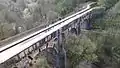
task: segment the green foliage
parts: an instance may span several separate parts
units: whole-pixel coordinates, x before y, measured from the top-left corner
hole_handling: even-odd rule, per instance
[[[71,37],[66,41],[67,54],[69,61],[70,59],[71,67],[73,67],[74,68],[79,62],[84,60],[91,61],[92,62],[97,61],[97,55],[95,53],[96,49],[96,45],[95,44],[91,42],[91,40],[85,37],[82,37],[78,36],[80,37],[73,36]]]
[[[75,7],[77,6],[81,3],[85,3],[87,1],[98,1],[96,0],[56,0],[56,6],[57,4],[56,11],[62,16],[63,16],[74,10]]]
[[[119,39],[120,41],[120,34],[119,36],[120,32],[112,31],[111,29],[107,31],[93,32],[89,32],[89,35],[88,36],[92,41],[93,42],[97,45],[97,55],[99,59],[100,62],[104,62],[106,64],[117,64],[115,63],[119,64],[120,60],[120,56],[119,58],[120,54],[119,49],[120,48],[120,44]]]
[[[106,64],[118,64],[119,66],[120,60],[120,50],[119,52],[120,46],[120,41],[119,43],[120,37],[120,30],[119,32],[120,28],[119,24],[120,19],[119,10],[119,3],[118,1],[120,0],[99,0],[99,4],[107,8],[108,9],[113,8],[110,10],[106,11],[105,16],[102,18],[100,18],[94,21],[97,22],[92,25],[95,27],[100,28],[99,30],[95,30],[95,32],[93,31],[89,31],[86,37],[83,38],[79,37],[72,37],[68,40],[66,44],[67,44],[67,52],[68,58],[69,58],[73,68],[79,61],[84,60],[93,61],[93,62],[97,60],[103,64],[105,63]],[[95,52],[91,52],[92,49]],[[91,47],[90,49],[88,48]],[[111,12],[112,10],[112,14]],[[114,14],[115,13],[117,14]],[[95,47],[92,47],[93,46]],[[86,48],[88,49],[85,49]]]
[[[62,0],[57,3],[56,11],[62,16],[67,14],[74,9],[71,7],[73,6],[72,1],[73,3],[73,0],[67,1],[69,0]]]
[[[120,44],[119,39],[120,41],[120,34],[119,36],[120,32],[119,30],[120,28],[119,26],[120,22],[119,24],[120,19],[119,21],[120,15],[117,13],[113,13],[113,10],[111,14],[111,10],[107,12],[106,12],[105,16],[102,18],[97,19],[95,22],[97,23],[94,23],[98,25],[96,26],[95,24],[95,26],[100,28],[101,29],[94,31],[96,32],[91,32],[91,35],[90,33],[89,37],[92,41],[93,42],[97,44],[98,45],[97,54],[99,58],[99,60],[102,64],[104,62],[106,64],[110,64],[114,65],[115,64],[119,65],[120,59],[119,54],[120,56],[119,47],[120,49]]]
[[[11,36],[15,35],[16,34],[16,30],[13,28],[15,28],[15,24],[14,23],[10,24],[6,23],[1,23],[0,26],[0,40],[2,40]]]
[[[75,7],[79,5],[80,4],[90,1],[94,1],[94,2],[98,0],[57,0],[55,1],[56,7],[56,11],[61,15],[59,16],[63,16],[69,13],[75,9]]]
[[[47,61],[45,56],[38,56],[38,59],[37,57],[36,62],[31,68],[51,68]]]
[[[119,0],[99,0],[99,4],[107,8],[108,9],[114,6]]]

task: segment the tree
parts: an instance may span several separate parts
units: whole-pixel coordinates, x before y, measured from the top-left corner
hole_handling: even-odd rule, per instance
[[[81,62],[79,61],[89,61],[93,62],[97,61],[97,55],[95,53],[96,49],[96,45],[93,43],[92,43],[90,39],[84,36],[85,37],[81,36],[83,37],[79,36],[80,37],[74,36],[72,36],[68,39],[67,39],[66,43],[67,57],[70,61],[71,66],[72,68],[77,67],[75,66]]]
[[[0,40],[3,40],[7,38],[15,35],[16,33],[16,29],[15,31],[16,24],[14,23],[11,24],[7,23],[1,23],[0,26]]]
[[[73,11],[73,10],[77,5],[78,4],[82,1],[74,0],[61,0],[59,1],[58,1],[56,5],[57,5],[56,10],[61,16],[63,16],[67,14],[72,11]]]
[[[107,8],[108,9],[114,6],[119,0],[113,0],[115,1],[111,0],[99,0],[99,2],[98,3],[103,6]]]
[[[118,68],[120,67],[119,65],[120,61],[120,56],[119,58],[120,52],[119,51],[120,45],[119,47],[120,44],[119,39],[120,41],[120,36],[118,30],[114,30],[110,28],[109,29],[108,28],[106,32],[106,30],[98,31],[100,30],[96,31],[89,31],[88,36],[87,34],[88,39],[89,37],[93,43],[97,45],[96,56],[97,54],[98,58],[99,64],[102,64],[99,66],[105,65],[105,64],[114,66],[114,65],[117,66],[118,66]],[[117,67],[113,67],[115,68]]]
[[[37,58],[33,60],[36,62],[32,64],[34,65],[28,68],[51,68],[47,61],[45,56],[41,55],[40,55],[36,57]]]

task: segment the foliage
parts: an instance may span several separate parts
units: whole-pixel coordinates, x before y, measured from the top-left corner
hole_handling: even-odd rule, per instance
[[[111,0],[99,0],[99,4],[102,5],[108,9],[114,6],[119,0],[113,0],[115,1]]]
[[[119,34],[120,32],[116,31],[112,31],[111,29],[107,31],[96,32],[98,31],[94,32],[90,31],[88,35],[88,36],[92,41],[93,42],[97,45],[97,52],[96,50],[99,61],[100,62],[103,64],[105,63],[106,64],[119,64],[120,60],[120,56],[119,58],[120,52],[119,51],[120,45],[119,47],[120,43],[119,41],[120,39],[120,35]]]
[[[16,33],[15,28],[15,24],[14,23],[10,24],[6,23],[1,23],[0,26],[0,40],[2,40],[11,36],[15,35]]]
[[[104,14],[103,18],[98,18],[100,19],[95,20],[94,26],[97,27],[99,27],[99,29],[94,32],[91,32],[90,36],[89,34],[89,38],[93,41],[92,42],[96,43],[96,45],[98,45],[97,53],[99,60],[103,65],[103,63],[105,64],[109,64],[113,65],[118,64],[115,66],[119,66],[117,67],[119,68],[120,59],[119,54],[120,56],[119,48],[120,48],[119,44],[120,46],[119,39],[120,41],[120,37],[119,32],[120,34],[119,28],[120,30],[119,23],[120,25],[119,20],[120,22],[119,17],[120,19],[119,10],[119,4],[118,0],[115,0],[115,2],[108,0],[110,1],[105,0],[100,0],[104,2],[104,1],[108,3],[104,3],[107,5],[107,8],[111,8],[111,9],[106,11],[105,16]],[[115,3],[118,2],[117,4]],[[112,5],[109,5],[110,4]]]
[[[78,36],[80,37],[73,36],[71,37],[68,39],[67,38],[66,45],[67,55],[69,60],[70,60],[71,67],[73,67],[74,68],[79,62],[84,60],[93,62],[96,61],[97,61],[97,55],[95,53],[96,49],[96,45],[95,44],[91,42],[91,40],[85,37],[82,37]]]
[[[31,68],[51,68],[48,63],[45,56],[38,56],[38,59],[37,57],[36,62]]]
[[[73,6],[72,2],[74,1],[72,0],[67,1],[69,0],[61,0],[58,2],[57,3],[56,11],[62,16],[65,15],[74,9],[71,7]]]
[[[74,10],[75,7],[82,3],[84,3],[90,1],[98,1],[96,0],[56,0],[56,6],[57,4],[56,11],[62,16],[63,16]]]

